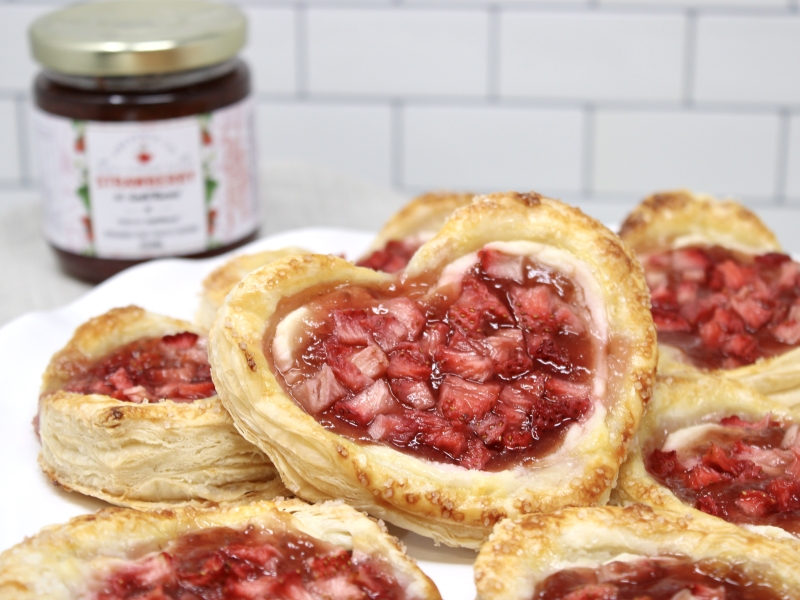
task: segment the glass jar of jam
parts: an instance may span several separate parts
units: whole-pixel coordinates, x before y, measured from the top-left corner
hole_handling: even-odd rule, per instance
[[[70,6],[34,21],[29,33],[34,58],[45,67],[35,80],[34,140],[42,170],[44,234],[66,272],[84,280],[100,281],[132,265],[155,257],[176,256],[203,257],[218,254],[254,239],[259,225],[253,114],[248,67],[236,57],[246,40],[246,19],[237,8],[198,0],[118,0]]]

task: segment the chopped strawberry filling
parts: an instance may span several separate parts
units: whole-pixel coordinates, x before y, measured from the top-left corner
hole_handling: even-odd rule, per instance
[[[143,338],[121,347],[94,363],[74,374],[62,387],[66,391],[83,394],[103,394],[119,400],[137,403],[154,402],[165,399],[187,402],[213,396],[215,392],[208,361],[205,340],[190,331],[157,338]]]
[[[532,597],[536,600],[777,600],[783,595],[752,581],[738,568],[733,566],[726,574],[712,563],[694,562],[688,558],[671,556],[657,557],[641,558],[628,562],[615,561],[596,567],[576,567],[555,572],[538,584]]]
[[[726,417],[719,422],[725,429],[710,433],[710,438],[693,442],[691,446],[680,451],[653,450],[647,457],[646,468],[658,480],[669,487],[681,500],[703,511],[732,522],[779,526],[793,533],[800,533],[800,430],[796,424],[785,428],[767,416],[756,422],[748,422],[737,416]]]
[[[307,306],[316,328],[308,332],[309,348],[299,348],[285,381],[298,404],[327,427],[355,439],[390,444],[412,454],[473,469],[499,469],[524,458],[542,455],[556,447],[569,423],[579,422],[591,411],[596,341],[590,333],[589,312],[573,282],[525,257],[484,250],[478,253],[478,262],[464,273],[459,285],[451,285],[428,301],[421,298],[430,285],[393,286],[394,295],[363,290],[348,294],[357,301],[344,302],[341,288]]]
[[[352,552],[297,531],[280,531],[260,530],[250,527],[243,531],[221,527],[185,535],[169,543],[165,550],[121,565],[95,584],[96,591],[91,597],[95,600],[116,600],[184,598],[201,599],[234,598],[242,600],[273,598],[364,600],[371,598],[402,600],[408,596],[383,561],[367,557],[354,558]]]
[[[407,264],[422,244],[415,240],[390,240],[384,248],[375,251],[368,256],[355,263],[359,266],[366,267],[378,271],[382,271],[388,273],[395,273],[403,269]]]
[[[787,255],[773,253],[757,256],[751,256],[718,247],[678,249],[651,256],[644,260],[646,278],[651,289],[652,312],[661,342],[681,349],[695,365],[705,368],[734,368],[753,363],[760,358],[780,354],[800,344],[800,308],[793,312],[793,306],[800,306],[800,266]]]

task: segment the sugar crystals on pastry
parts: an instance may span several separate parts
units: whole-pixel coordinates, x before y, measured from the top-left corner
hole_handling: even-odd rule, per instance
[[[0,596],[7,600],[28,600],[44,598],[55,600],[119,600],[133,598],[228,598],[260,600],[266,598],[286,598],[356,600],[383,598],[390,600],[441,600],[437,589],[380,524],[340,502],[311,506],[299,501],[277,501],[222,508],[141,512],[128,509],[107,509],[95,514],[75,518],[63,525],[50,527],[0,555]]]
[[[357,267],[335,257],[312,255],[282,259],[251,274],[228,296],[211,331],[209,357],[217,390],[243,434],[271,457],[289,490],[311,501],[338,498],[393,523],[451,545],[477,546],[500,518],[525,512],[605,502],[650,390],[655,362],[655,338],[640,266],[611,232],[575,209],[535,194],[507,193],[482,197],[455,212],[436,236],[419,249],[401,277]]]
[[[394,273],[404,268],[421,245],[434,236],[454,210],[470,203],[474,197],[473,193],[443,192],[429,192],[414,198],[384,224],[365,255],[356,262],[357,265],[385,272]]]
[[[800,403],[800,266],[782,251],[774,235],[754,214],[739,204],[681,191],[653,195],[634,210],[624,223],[620,234],[641,259],[652,295],[653,317],[659,333],[660,372],[693,369],[721,373],[741,381],[790,405]]]
[[[777,402],[736,381],[717,376],[674,375],[658,377],[653,395],[627,459],[621,468],[616,493],[618,500],[642,502],[679,511],[700,511],[786,541],[800,552],[800,413]]]
[[[638,505],[624,507],[571,508],[552,514],[530,514],[501,522],[481,549],[475,564],[475,574],[479,600],[616,600],[631,599],[672,600],[791,600],[800,597],[799,555],[768,539],[701,514],[691,515]]]
[[[178,503],[209,503],[273,497],[285,490],[267,456],[240,436],[216,395],[208,364],[205,333],[189,323],[157,315],[134,306],[112,310],[81,325],[67,345],[53,357],[44,375],[37,424],[42,446],[39,461],[44,472],[58,485],[120,505],[141,508],[166,507]]]

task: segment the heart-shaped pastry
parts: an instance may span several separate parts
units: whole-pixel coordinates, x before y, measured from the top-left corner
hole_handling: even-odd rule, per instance
[[[687,371],[714,373],[736,379],[788,405],[800,405],[800,265],[782,252],[776,237],[752,212],[736,202],[719,200],[685,191],[659,193],[647,199],[631,213],[622,226],[620,236],[636,253],[642,262],[652,295],[653,316],[659,335],[659,373]]]
[[[44,375],[37,419],[42,447],[38,463],[55,484],[120,505],[142,509],[165,508],[181,504],[198,505],[272,498],[287,493],[266,455],[239,435],[216,394],[210,377],[204,331],[191,324],[131,306],[112,310],[81,325],[66,346],[53,357]]]
[[[210,333],[209,357],[216,388],[243,435],[270,455],[289,490],[310,501],[338,498],[393,523],[451,545],[478,546],[498,520],[510,515],[606,502],[652,386],[656,358],[656,341],[641,267],[615,235],[578,210],[536,194],[487,195],[456,211],[436,236],[421,247],[399,277],[358,267],[332,256],[307,255],[282,259],[250,274],[227,298]]]
[[[481,550],[474,566],[479,600],[592,600],[626,598],[689,600],[735,598],[741,600],[793,600],[800,594],[797,556],[778,543],[702,514],[691,515],[638,505],[624,507],[570,508],[550,515],[532,514],[501,522]]]
[[[680,512],[696,514],[700,511],[783,541],[795,549],[800,561],[800,413],[734,380],[722,376],[690,375],[658,376],[653,394],[628,457],[621,469],[614,495],[617,502],[639,502]]]

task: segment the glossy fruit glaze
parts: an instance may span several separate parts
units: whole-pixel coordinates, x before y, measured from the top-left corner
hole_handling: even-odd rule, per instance
[[[653,450],[646,458],[646,467],[649,473],[666,486],[684,502],[702,511],[733,523],[776,526],[800,535],[800,429],[796,423],[785,427],[767,417],[754,424],[734,416],[721,420],[722,428],[713,430],[704,438],[679,451]]]
[[[659,342],[681,349],[694,365],[706,369],[735,368],[754,363],[758,358],[778,355],[800,344],[800,266],[787,255],[775,253],[752,256],[719,247],[687,247],[649,256],[642,261],[651,292],[653,318],[658,330]]]
[[[643,559],[633,562],[615,561],[597,568],[576,568],[560,571],[551,575],[540,584],[533,596],[533,600],[781,600],[782,596],[762,585],[754,584],[736,568],[725,568],[697,563],[685,558],[661,557]]]
[[[412,282],[379,290],[345,286],[322,293],[306,304],[306,328],[289,362],[275,361],[283,384],[297,402],[325,427],[355,440],[388,444],[416,456],[473,469],[500,470],[526,459],[542,456],[556,448],[569,425],[582,420],[591,412],[595,354],[583,292],[571,280],[525,257],[484,249],[459,281],[426,296],[427,286]],[[267,352],[272,346],[272,338],[264,339]]]
[[[165,550],[119,566],[97,584],[94,600],[131,600],[135,599],[166,600],[256,600],[269,599],[336,600],[399,600],[408,597],[383,562],[364,556],[357,558],[349,551],[293,530],[273,531],[251,527],[242,531],[221,527],[185,535],[170,543]]]
[[[145,338],[137,340],[119,348],[90,365],[77,371],[65,384],[63,390],[83,394],[103,394],[119,400],[138,403],[168,399],[179,402],[187,402],[212,396],[215,392],[207,356],[206,339],[188,331],[159,338]]]

